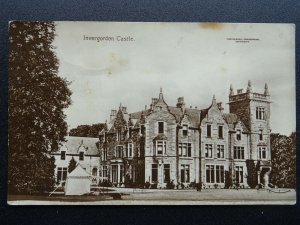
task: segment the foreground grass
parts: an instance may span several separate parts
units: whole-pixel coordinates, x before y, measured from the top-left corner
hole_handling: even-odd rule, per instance
[[[122,194],[122,200],[117,201],[113,200],[112,196],[108,193],[100,195],[90,196],[74,196],[54,195],[50,196],[26,195],[8,195],[8,204],[38,204],[42,203],[47,204],[58,204],[61,202],[82,204],[86,203],[87,204],[106,204],[110,202],[113,202],[117,204],[134,204],[140,202],[140,204],[146,204],[152,202],[156,202],[156,204],[167,202],[178,202],[184,204],[192,203],[193,204],[214,204],[219,202],[226,204],[237,203],[248,204],[295,204],[296,200],[296,194],[295,190],[282,190],[288,192],[277,193],[269,192],[265,190],[241,189],[237,190],[231,189],[206,189],[199,192],[195,190],[142,190],[138,192],[133,189],[127,189],[117,188],[114,192]]]

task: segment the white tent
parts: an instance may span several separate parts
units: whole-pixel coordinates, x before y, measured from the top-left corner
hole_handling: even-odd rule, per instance
[[[90,189],[91,183],[90,175],[78,164],[76,168],[67,176],[67,178],[65,186],[65,195],[82,195],[88,193],[90,193]]]

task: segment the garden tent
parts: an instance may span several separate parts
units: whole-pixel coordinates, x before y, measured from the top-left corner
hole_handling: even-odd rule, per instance
[[[90,189],[91,183],[90,175],[78,164],[76,168],[67,176],[67,178],[65,186],[65,195],[82,195],[88,193],[90,193]]]

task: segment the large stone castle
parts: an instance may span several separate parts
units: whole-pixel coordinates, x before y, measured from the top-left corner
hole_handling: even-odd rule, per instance
[[[99,139],[97,143],[98,153],[87,157],[97,157],[92,169],[89,164],[91,174],[99,181],[105,179],[116,185],[123,185],[126,179],[136,184],[143,184],[147,182],[157,185],[157,188],[164,188],[170,182],[183,186],[187,186],[192,182],[201,183],[208,188],[224,187],[226,176],[230,176],[233,183],[243,187],[248,187],[248,174],[246,160],[253,160],[258,171],[257,182],[268,185],[268,177],[271,171],[270,136],[270,97],[268,87],[266,83],[263,93],[256,93],[252,91],[251,81],[244,92],[241,88],[235,93],[231,85],[229,96],[229,113],[224,112],[222,105],[213,97],[211,105],[207,109],[187,108],[183,97],[179,97],[176,106],[169,106],[165,101],[161,89],[158,98],[153,98],[149,107],[139,112],[128,113],[126,107],[120,106],[118,110],[111,110],[111,114],[105,128],[99,132]]]

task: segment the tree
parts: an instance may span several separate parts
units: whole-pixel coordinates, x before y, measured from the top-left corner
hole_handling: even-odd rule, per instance
[[[296,134],[292,133],[289,137],[284,135],[276,134],[271,134],[271,146],[272,166],[272,170],[270,176],[270,182],[280,187],[296,188]]]
[[[69,163],[68,168],[68,173],[70,173],[75,169],[77,164],[76,160],[72,157]]]
[[[89,132],[90,130],[90,126],[88,125],[80,125],[78,126],[76,127],[78,128],[74,128],[70,130],[69,135],[72,136],[84,137],[88,137]]]
[[[98,124],[88,125],[80,125],[75,128],[71,129],[69,133],[70,136],[87,137],[93,137],[97,138],[99,136],[99,132],[106,126],[104,123],[96,123]]]
[[[58,76],[58,69],[59,63],[54,52],[54,48],[52,44],[55,36],[55,24],[52,22],[10,22],[9,27],[9,118],[9,127],[8,131],[9,147],[8,189],[9,193],[27,193],[47,191],[51,189],[54,183],[54,159],[49,157],[49,152],[57,150],[60,143],[65,140],[64,138],[67,133],[67,126],[63,110],[71,104],[71,92],[68,87],[69,83],[64,79]]]

